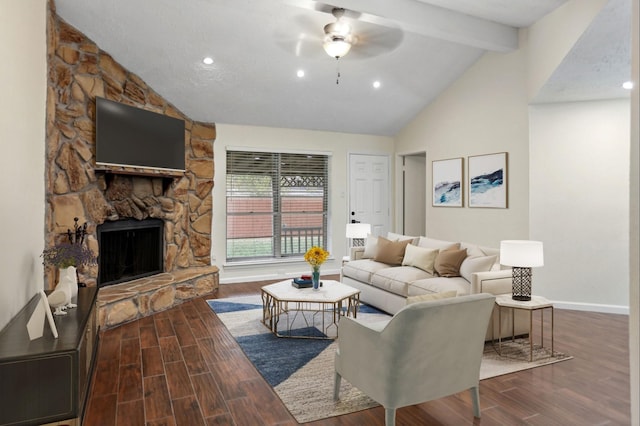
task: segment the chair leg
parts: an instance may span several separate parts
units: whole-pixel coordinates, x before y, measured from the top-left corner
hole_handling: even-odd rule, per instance
[[[396,409],[394,408],[386,408],[385,406],[385,426],[395,426],[395,421]]]
[[[480,408],[479,387],[480,386],[476,386],[469,389],[471,393],[472,402],[473,406],[473,411],[474,417],[479,418],[481,417]]]
[[[341,375],[336,371],[334,375],[334,396],[333,394],[334,401],[338,401],[339,399],[339,394],[341,382]]]

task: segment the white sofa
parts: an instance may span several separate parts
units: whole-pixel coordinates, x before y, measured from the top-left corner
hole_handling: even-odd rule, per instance
[[[341,282],[361,290],[360,301],[394,315],[406,305],[408,297],[455,291],[456,296],[483,293],[498,294],[511,293],[512,285],[512,272],[510,268],[502,268],[499,262],[499,249],[481,246],[470,243],[439,240],[422,236],[418,237],[390,233],[382,238],[369,236],[365,241],[365,247],[352,247],[350,260],[343,265],[341,275]],[[515,335],[528,334],[528,316],[518,311],[515,320]],[[511,334],[511,315],[503,311],[503,337]],[[486,339],[492,339],[491,321],[487,334]],[[496,320],[494,327],[494,335],[497,339],[498,325]]]

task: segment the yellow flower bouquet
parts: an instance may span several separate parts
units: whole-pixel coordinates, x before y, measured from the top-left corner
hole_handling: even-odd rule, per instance
[[[315,272],[319,271],[320,266],[328,259],[330,253],[321,247],[317,246],[313,246],[305,253],[304,257],[305,261],[309,263],[312,267]]]

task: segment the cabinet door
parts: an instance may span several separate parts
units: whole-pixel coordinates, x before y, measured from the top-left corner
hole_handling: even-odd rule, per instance
[[[55,420],[73,417],[75,409],[74,393],[72,388],[74,381],[73,358],[72,354],[59,354],[54,356],[3,363],[0,366],[0,396],[0,424],[25,424],[44,423]]]

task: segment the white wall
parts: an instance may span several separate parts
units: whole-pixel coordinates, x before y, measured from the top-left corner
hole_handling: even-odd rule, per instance
[[[0,123],[0,140],[3,154],[0,158],[0,196],[3,200],[0,206],[0,233],[2,240],[0,263],[2,278],[0,285],[0,330],[21,309],[38,290],[43,288],[43,271],[40,257],[44,243],[44,198],[45,118],[47,65],[46,60],[46,0],[0,0]]]
[[[425,235],[426,214],[425,213],[427,192],[426,181],[426,158],[423,152],[420,154],[406,155],[402,156],[400,160],[404,161],[404,174],[403,179],[404,183],[399,182],[398,186],[398,198],[402,204],[396,207],[397,217],[399,225],[396,229],[398,233],[403,233],[407,235]]]
[[[544,295],[552,300],[568,302],[568,307],[590,308],[598,311],[627,312],[629,301],[629,176],[630,104],[628,99],[617,100],[539,105],[532,106],[530,117],[530,238],[544,242],[545,266],[534,270],[534,292]]]
[[[525,60],[522,50],[507,54],[487,53],[438,98],[415,118],[395,139],[398,152],[426,151],[428,190],[426,212],[426,235],[436,238],[450,240],[460,240],[497,247],[500,240],[526,238],[528,234],[528,121]],[[433,207],[431,201],[432,161],[437,160],[464,157],[464,180],[467,175],[467,156],[508,151],[508,209],[467,208],[468,192],[466,182],[464,186],[465,208]]]
[[[225,264],[226,212],[225,187],[226,165],[226,147],[240,147],[273,150],[285,150],[318,151],[330,154],[330,177],[329,224],[331,237],[329,250],[333,256],[322,267],[322,273],[339,273],[342,257],[347,254],[347,241],[345,237],[345,226],[348,220],[348,154],[352,153],[389,155],[389,163],[393,165],[392,156],[394,149],[393,140],[387,137],[289,129],[216,124],[216,140],[214,144],[215,178],[213,194],[213,214],[212,263],[220,268],[220,282],[224,283],[284,278],[309,271],[309,267],[303,260],[278,263],[272,261],[241,266]]]

